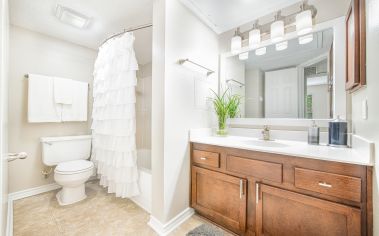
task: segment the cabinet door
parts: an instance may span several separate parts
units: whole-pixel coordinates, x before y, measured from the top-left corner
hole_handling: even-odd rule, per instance
[[[192,167],[192,189],[191,206],[196,209],[199,213],[213,221],[237,233],[243,233],[246,229],[246,197],[247,183],[245,179],[243,179],[197,167]]]
[[[365,0],[352,0],[347,14],[346,21],[346,90],[354,90],[366,84],[366,43],[365,8]]]
[[[361,235],[361,211],[355,208],[327,201],[304,195],[288,191],[262,184],[257,184],[257,194],[258,196],[256,208],[256,213],[257,235],[270,235],[281,236],[285,235],[292,236],[301,236],[305,235],[310,236],[356,236]]]

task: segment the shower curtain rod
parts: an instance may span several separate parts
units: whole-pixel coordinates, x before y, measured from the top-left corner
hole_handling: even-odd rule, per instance
[[[136,31],[141,29],[148,28],[153,26],[153,24],[149,23],[151,24],[147,24],[131,28],[127,29],[124,29],[123,31],[113,35],[105,40],[103,41],[101,45],[102,45],[108,41],[109,40],[116,37],[123,35],[124,33]]]

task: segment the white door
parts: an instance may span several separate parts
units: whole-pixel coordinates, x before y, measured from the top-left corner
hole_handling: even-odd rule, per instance
[[[0,156],[0,214],[0,235],[6,235],[7,216],[8,182],[8,171],[7,173],[8,165],[7,160],[8,154],[7,143],[7,110],[8,96],[7,92],[8,88],[8,36],[9,29],[8,12],[8,0],[1,0],[0,9],[0,67]]]
[[[291,68],[287,69],[272,71],[265,73],[265,118],[298,118],[298,75],[297,68]]]

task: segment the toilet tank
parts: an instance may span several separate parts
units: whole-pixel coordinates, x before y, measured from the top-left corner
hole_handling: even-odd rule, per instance
[[[52,137],[43,137],[40,139],[42,144],[42,159],[44,164],[48,166],[56,165],[62,162],[84,159],[84,160],[90,158],[91,148],[91,135],[83,135],[79,136],[74,136]]]

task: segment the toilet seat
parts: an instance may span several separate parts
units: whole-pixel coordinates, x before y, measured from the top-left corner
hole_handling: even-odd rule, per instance
[[[72,161],[64,162],[58,164],[54,171],[55,173],[63,175],[69,175],[81,173],[91,170],[94,166],[93,162],[86,160],[76,160]]]

